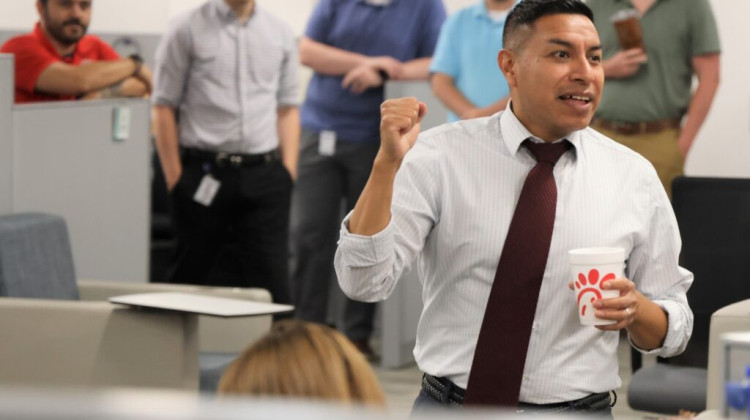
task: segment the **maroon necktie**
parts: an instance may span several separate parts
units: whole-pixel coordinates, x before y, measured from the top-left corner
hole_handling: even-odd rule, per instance
[[[503,248],[478,338],[465,398],[465,405],[484,405],[516,407],[519,401],[519,395],[531,330],[550,246],[554,223],[557,199],[557,190],[553,174],[554,165],[571,145],[568,141],[552,144],[536,143],[526,140],[524,144],[538,161],[526,177],[509,229]]]

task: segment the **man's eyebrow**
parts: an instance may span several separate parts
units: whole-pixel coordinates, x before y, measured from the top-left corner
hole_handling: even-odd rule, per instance
[[[548,40],[548,43],[554,44],[562,46],[569,48],[573,48],[573,44],[570,42],[566,41],[562,39],[554,38]],[[603,48],[601,44],[599,44],[588,48],[588,52],[593,51],[602,50]]]

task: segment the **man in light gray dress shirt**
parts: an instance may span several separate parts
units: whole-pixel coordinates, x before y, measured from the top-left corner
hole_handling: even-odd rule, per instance
[[[693,317],[685,295],[694,277],[678,265],[680,238],[672,208],[653,167],[642,156],[587,127],[601,98],[604,79],[601,63],[601,45],[588,8],[578,0],[524,0],[509,14],[498,63],[512,91],[510,107],[494,116],[448,124],[421,134],[418,127],[427,107],[412,97],[387,101],[382,105],[381,144],[370,178],[354,209],[343,221],[335,265],[341,287],[351,298],[372,301],[386,299],[401,275],[415,265],[423,285],[424,309],[418,326],[415,358],[425,374],[422,392],[414,405],[462,405],[482,324],[503,247],[526,176],[537,163],[523,142],[548,143],[568,141],[572,146],[553,167],[557,204],[553,232],[530,333],[516,409],[528,411],[594,411],[609,416],[610,391],[621,387],[616,356],[620,330],[626,330],[631,344],[642,352],[666,357],[683,352],[692,332]],[[626,277],[609,281],[606,288],[620,291],[620,297],[593,301],[596,317],[615,321],[612,325],[584,326],[579,322],[575,293],[571,291],[567,250],[600,246],[624,248],[627,256]],[[492,331],[497,339],[502,343],[503,331]],[[507,378],[495,377],[493,382],[499,384]]]
[[[287,242],[290,196],[297,162],[299,133],[297,70],[298,58],[294,34],[288,25],[257,7],[253,0],[210,0],[201,6],[175,18],[157,50],[153,101],[157,149],[174,207],[174,221],[178,236],[178,250],[174,264],[169,273],[168,282],[249,287],[256,286],[268,289],[276,302],[288,302]]]

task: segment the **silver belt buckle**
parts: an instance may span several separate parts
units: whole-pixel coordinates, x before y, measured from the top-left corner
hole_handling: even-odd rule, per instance
[[[234,167],[239,167],[241,166],[243,161],[243,157],[238,155],[233,155],[229,157],[230,165]]]

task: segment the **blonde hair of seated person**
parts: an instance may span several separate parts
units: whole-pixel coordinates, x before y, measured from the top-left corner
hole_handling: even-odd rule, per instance
[[[346,337],[328,326],[295,320],[284,320],[274,324],[267,335],[244,351],[229,367],[220,380],[218,391],[220,395],[240,395],[281,396],[322,400],[380,407],[385,407],[385,398],[374,372],[363,356]]]

